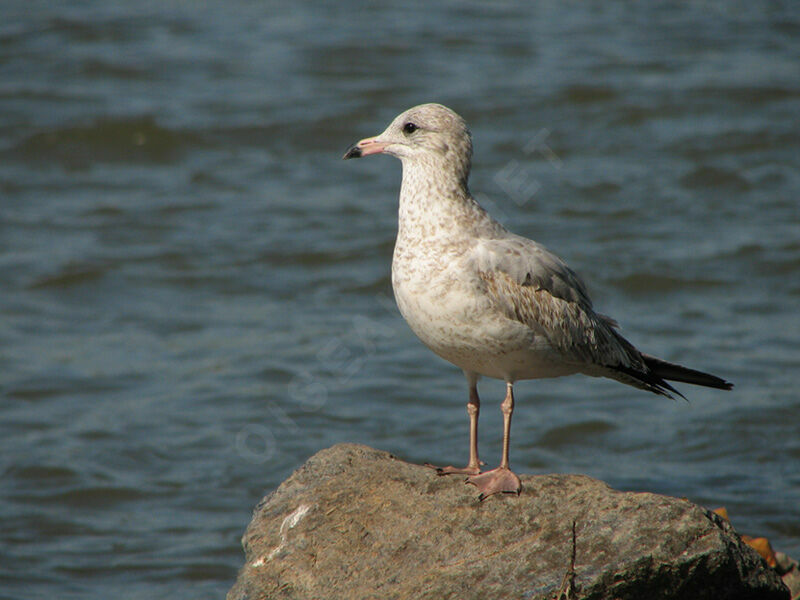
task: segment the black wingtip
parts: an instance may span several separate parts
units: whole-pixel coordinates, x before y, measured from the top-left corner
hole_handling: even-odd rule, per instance
[[[342,159],[345,160],[353,158],[358,158],[362,157],[362,152],[360,148],[356,145],[351,145],[348,149],[343,156]]]
[[[647,366],[654,375],[667,380],[687,383],[707,387],[724,390],[730,390],[734,388],[733,384],[719,377],[703,372],[665,361],[649,355],[643,354],[642,356]]]
[[[733,390],[733,384],[716,376],[662,360],[646,354],[641,354],[646,370],[640,370],[619,365],[612,368],[616,373],[616,379],[623,382],[675,400],[679,397],[688,401],[686,397],[667,381],[674,381],[723,390]]]

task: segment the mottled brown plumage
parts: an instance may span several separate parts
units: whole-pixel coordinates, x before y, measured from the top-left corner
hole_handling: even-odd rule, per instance
[[[392,265],[392,283],[398,307],[413,331],[431,350],[464,370],[469,385],[470,459],[466,468],[439,467],[439,474],[466,473],[484,497],[499,492],[519,492],[519,480],[507,466],[511,416],[514,404],[513,385],[516,380],[564,376],[577,373],[608,377],[664,396],[679,394],[666,379],[729,390],[732,386],[720,378],[644,355],[618,333],[615,320],[595,312],[588,294],[579,277],[560,259],[538,243],[508,232],[477,203],[467,188],[472,152],[471,135],[462,117],[440,104],[423,104],[400,114],[381,135],[359,141],[344,154],[347,159],[385,152],[400,159],[403,165],[398,230]],[[501,379],[507,383],[507,395],[501,406],[504,416],[504,448],[500,467],[481,474],[477,448],[477,426],[480,403],[476,386],[480,375]]]

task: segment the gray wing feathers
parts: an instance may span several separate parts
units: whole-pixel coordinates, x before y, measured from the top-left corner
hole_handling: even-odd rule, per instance
[[[483,240],[478,243],[478,266],[480,270],[492,271],[499,270],[509,275],[519,284],[545,290],[554,296],[572,302],[576,302],[588,308],[592,305],[585,286],[576,273],[571,269],[558,257],[536,242],[509,233],[507,238]]]
[[[563,353],[564,359],[583,365],[585,373],[606,376],[636,387],[669,397],[681,394],[665,380],[672,380],[721,389],[731,389],[732,385],[721,378],[642,354],[616,330],[617,324],[613,319],[595,312],[585,287],[577,275],[562,260],[535,242],[511,234],[499,239],[481,239],[476,245],[474,257],[478,273],[493,304],[509,317],[526,325],[538,334],[546,336],[551,346]]]
[[[474,255],[477,268],[496,306],[500,307],[508,316],[521,322],[547,337],[551,345],[563,353],[566,358],[581,364],[612,368],[618,365],[639,369],[644,367],[639,352],[614,330],[616,321],[594,312],[590,298],[582,281],[563,261],[542,246],[530,240],[510,234],[503,239],[483,239],[478,242]]]

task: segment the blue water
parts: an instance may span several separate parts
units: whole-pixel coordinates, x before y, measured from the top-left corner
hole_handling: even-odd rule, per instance
[[[778,549],[800,558],[800,405],[795,384],[800,362],[800,10],[792,2],[622,4],[407,3],[401,8],[348,1],[312,6],[238,0],[233,2],[5,2],[0,9],[0,591],[1,598],[222,598],[244,560],[239,542],[254,505],[315,451],[338,442],[364,442],[414,462],[457,463],[466,460],[466,388],[460,371],[436,358],[415,339],[393,305],[389,275],[401,165],[386,156],[344,163],[339,159],[350,142],[381,131],[396,114],[418,102],[443,101],[468,119],[475,139],[472,191],[511,229],[548,245],[584,276],[599,310],[619,319],[625,336],[649,353],[718,374],[736,383],[733,393],[680,386],[691,402],[673,402],[608,381],[579,377],[518,384],[511,459],[520,473],[573,472],[599,477],[617,488],[679,495],[712,508],[725,505],[740,532],[767,536]],[[499,459],[501,382],[482,381],[481,452],[489,464]]]

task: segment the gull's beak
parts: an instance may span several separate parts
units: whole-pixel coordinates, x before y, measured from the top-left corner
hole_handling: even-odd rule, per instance
[[[371,138],[366,138],[361,140],[349,148],[344,155],[343,159],[359,158],[373,154],[382,153],[388,144],[388,143],[380,140],[376,137]]]

